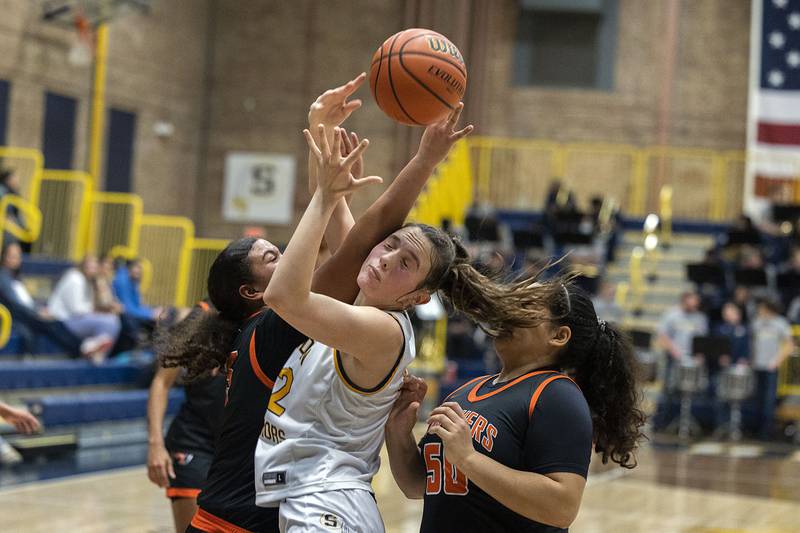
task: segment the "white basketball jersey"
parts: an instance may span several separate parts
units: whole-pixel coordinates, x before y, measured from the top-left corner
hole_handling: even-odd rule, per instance
[[[384,426],[402,384],[404,371],[415,356],[415,341],[410,319],[406,313],[390,312],[401,326],[404,339],[403,349],[386,380],[371,390],[360,389],[347,378],[337,350],[310,340],[293,352],[276,380],[255,454],[255,473],[256,503],[262,506],[275,506],[283,499],[316,492],[345,489],[371,489],[371,480],[380,467],[379,453],[384,439]]]

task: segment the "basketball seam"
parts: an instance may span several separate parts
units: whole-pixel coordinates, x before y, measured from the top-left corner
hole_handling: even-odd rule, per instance
[[[452,111],[454,108],[435,92],[415,76],[405,65],[403,61],[403,48],[412,40],[417,37],[414,37],[402,45],[399,51],[399,61],[401,66],[409,76],[444,105],[448,109]]]
[[[466,79],[467,75],[460,65],[454,61],[436,54],[427,52],[411,51],[412,52],[402,51],[403,55],[408,56],[420,56],[429,57],[446,62],[458,70],[461,75]],[[373,61],[370,66],[371,67],[378,63],[382,58]],[[391,59],[391,56],[387,54],[386,58]],[[395,56],[399,56],[399,52],[396,54],[392,54]]]
[[[391,60],[389,60],[387,70],[389,80],[389,84],[395,99],[399,107],[404,114],[414,123],[418,125],[423,125],[414,119],[405,109],[400,101],[393,84],[392,76],[391,71]],[[400,34],[394,36],[394,38],[390,46],[389,55],[390,57],[393,50],[394,45]],[[399,58],[402,67],[402,56],[400,54]]]
[[[378,96],[378,86],[380,75],[380,70],[382,66],[382,61],[384,53],[384,47],[382,43],[380,47],[381,54],[379,60],[378,68],[373,89],[373,93],[375,100],[376,104],[380,106]]]

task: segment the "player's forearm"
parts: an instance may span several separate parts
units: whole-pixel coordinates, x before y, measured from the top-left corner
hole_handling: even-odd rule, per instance
[[[345,198],[341,198],[336,205],[330,220],[325,231],[325,241],[331,254],[335,253],[340,247],[355,223],[353,216]]]
[[[169,387],[161,380],[154,380],[151,386],[147,406],[148,434],[148,444],[164,445],[163,435],[164,416],[166,411]]]
[[[264,294],[264,302],[279,313],[286,310],[298,311],[309,298],[316,259],[325,229],[335,207],[335,203],[329,203],[323,200],[322,194],[318,189],[313,196],[278,265]]]
[[[394,435],[387,427],[385,440],[392,474],[398,486],[408,499],[419,499],[424,498],[426,477],[426,470],[412,433]]]
[[[577,494],[560,483],[544,475],[512,469],[476,451],[458,467],[468,479],[502,504],[513,511],[532,520],[557,527],[568,528],[577,515],[583,491]]]
[[[363,217],[366,226],[374,228],[375,233],[380,235],[379,240],[402,226],[438,162],[429,160],[415,155],[401,171],[383,195],[367,210]]]

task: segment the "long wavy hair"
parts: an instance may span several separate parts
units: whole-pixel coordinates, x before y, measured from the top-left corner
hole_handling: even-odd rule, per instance
[[[567,344],[557,355],[557,364],[575,380],[587,401],[592,415],[595,451],[601,454],[603,463],[607,463],[609,459],[625,468],[634,468],[637,464],[635,453],[639,441],[646,437],[641,430],[647,418],[640,408],[641,390],[638,382],[639,370],[634,350],[629,338],[615,327],[598,319],[592,301],[586,292],[566,280],[556,280],[553,284],[561,289],[552,292],[548,306],[554,326],[568,326],[571,331],[571,337]]]

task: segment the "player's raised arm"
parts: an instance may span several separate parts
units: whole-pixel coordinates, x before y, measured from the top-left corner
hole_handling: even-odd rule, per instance
[[[311,104],[308,115],[309,131],[317,144],[321,141],[318,128],[321,123],[326,127],[328,145],[332,145],[334,128],[342,124],[362,103],[360,99],[348,100],[364,82],[367,76],[363,73],[344,85],[325,91]],[[331,253],[335,253],[355,223],[346,199],[342,198],[337,204],[325,232],[325,241]],[[309,193],[313,195],[317,186],[317,160],[309,150],[308,167],[308,181]],[[358,137],[343,131],[342,155],[346,157],[358,144]],[[359,158],[355,161],[352,170],[356,178],[361,178],[363,174],[363,159]]]
[[[465,137],[474,130],[472,125],[456,130],[463,107],[460,103],[447,119],[426,128],[416,154],[397,176],[386,190],[357,222],[336,254],[317,270],[313,286],[315,292],[329,295],[341,301],[352,302],[358,293],[356,279],[363,261],[375,245],[403,225],[418,196],[435,168],[447,155],[455,142]]]
[[[308,337],[348,353],[361,354],[373,353],[390,357],[399,353],[404,338],[399,325],[390,315],[373,307],[351,305],[311,291],[314,259],[321,243],[322,235],[336,205],[342,197],[369,183],[379,182],[380,178],[370,177],[357,180],[349,173],[353,163],[366,148],[369,142],[365,139],[346,159],[341,156],[341,137],[337,127],[332,149],[328,144],[324,126],[319,126],[322,147],[318,147],[307,129],[304,133],[320,168],[318,187],[282,257],[264,294],[264,302],[287,322]]]

